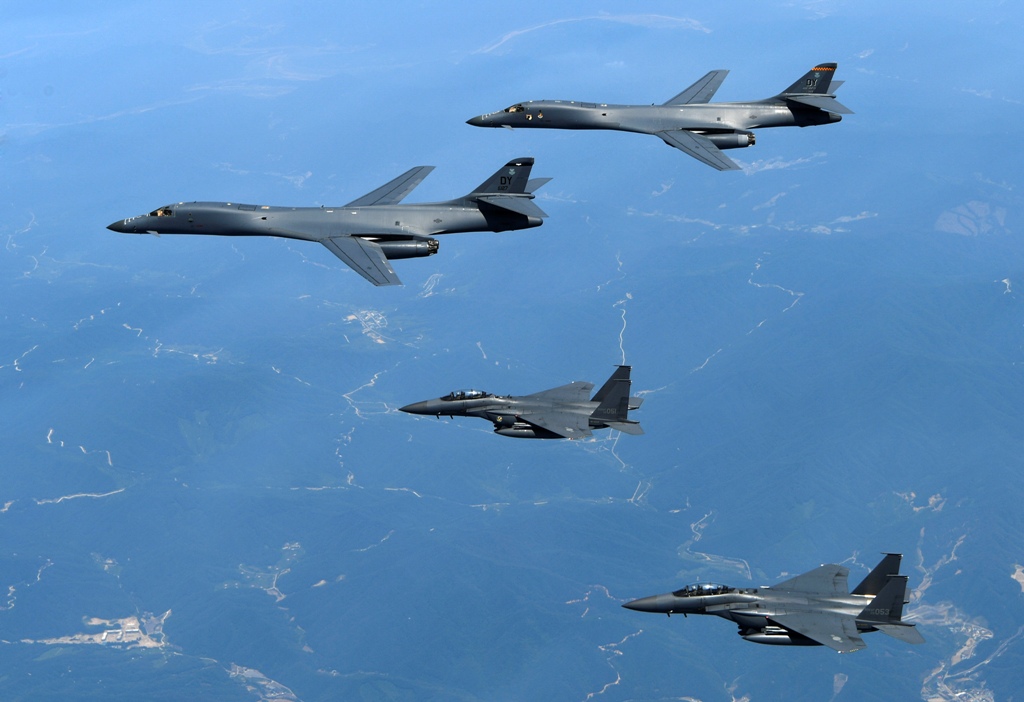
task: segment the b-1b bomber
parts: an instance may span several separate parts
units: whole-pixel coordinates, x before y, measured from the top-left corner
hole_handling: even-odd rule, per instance
[[[459,390],[437,399],[418,402],[401,407],[400,411],[413,414],[480,417],[492,421],[496,434],[517,438],[556,439],[579,439],[591,436],[593,429],[612,428],[628,434],[644,434],[639,423],[628,418],[629,411],[640,407],[643,398],[630,396],[630,366],[618,366],[611,376],[594,396],[589,396],[595,384],[581,381],[525,396],[501,396],[477,390]]]
[[[389,260],[422,257],[436,254],[440,245],[433,235],[481,231],[499,232],[540,226],[546,214],[533,202],[535,190],[548,182],[550,178],[529,179],[534,158],[518,158],[507,163],[477,188],[463,197],[443,202],[408,204],[399,204],[432,170],[432,166],[416,167],[377,189],[340,207],[286,207],[217,202],[181,202],[161,207],[147,214],[113,222],[107,229],[122,233],[189,234],[235,236],[270,236],[319,242],[354,270],[375,285],[401,285]]]
[[[866,647],[861,634],[877,630],[910,644],[921,644],[925,640],[913,624],[902,621],[903,605],[908,602],[908,576],[899,574],[902,554],[885,554],[884,558],[851,593],[848,588],[848,568],[835,564],[828,564],[770,587],[738,588],[708,582],[692,584],[674,592],[646,597],[626,603],[623,607],[636,611],[668,614],[704,614],[720,616],[737,624],[741,638],[755,643],[779,645],[826,646],[840,653],[852,652]]]
[[[744,102],[710,103],[711,99],[728,74],[729,70],[714,70],[662,105],[624,105],[561,100],[542,100],[517,103],[503,110],[470,118],[467,123],[474,126],[487,127],[613,130],[655,135],[671,146],[718,170],[738,170],[739,166],[720,150],[749,147],[755,144],[754,129],[790,126],[804,127],[838,122],[851,111],[835,99],[834,92],[843,82],[832,80],[837,63],[820,63],[779,94],[766,99]]]

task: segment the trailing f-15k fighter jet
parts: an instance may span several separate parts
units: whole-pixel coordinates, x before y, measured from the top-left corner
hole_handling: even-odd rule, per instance
[[[627,603],[623,607],[636,611],[672,614],[713,614],[738,623],[740,636],[755,643],[787,645],[824,645],[842,653],[855,651],[865,647],[860,634],[878,630],[907,643],[919,644],[925,641],[914,625],[902,621],[902,607],[908,600],[908,577],[899,573],[901,554],[886,554],[884,558],[852,592],[848,592],[848,568],[834,564],[826,565],[770,587],[737,588],[711,583],[697,583],[671,593],[647,597]]]
[[[285,207],[213,202],[181,202],[159,208],[148,214],[117,221],[107,228],[121,233],[196,234],[240,236],[271,236],[320,242],[345,263],[375,285],[401,285],[388,260],[428,256],[437,253],[439,243],[432,235],[479,231],[507,231],[540,226],[546,214],[533,202],[533,191],[548,182],[550,178],[529,179],[534,158],[520,158],[509,162],[468,195],[450,201],[418,204],[399,204],[433,169],[432,165],[416,167],[374,191],[340,207]]]
[[[494,423],[494,432],[500,435],[521,438],[558,439],[562,438],[577,439],[591,436],[593,429],[613,428],[626,433],[638,435],[643,433],[639,423],[628,419],[628,411],[640,407],[643,398],[630,397],[630,366],[618,366],[609,379],[591,399],[590,394],[594,387],[592,383],[580,381],[552,389],[524,396],[500,396],[476,390],[459,390],[440,398],[415,403],[399,408],[403,412],[426,415],[467,416],[485,418]]]
[[[727,75],[727,70],[713,70],[682,92],[661,105],[621,105],[559,100],[546,100],[518,103],[500,111],[471,118],[467,123],[474,126],[489,127],[574,129],[605,129],[656,135],[668,144],[719,170],[738,170],[739,166],[722,153],[722,149],[742,148],[754,145],[756,135],[750,130],[769,127],[796,126],[803,127],[838,122],[851,111],[836,100],[833,93],[843,82],[832,80],[837,63],[823,63],[817,65],[780,94],[770,98],[751,102],[717,103],[709,102]]]

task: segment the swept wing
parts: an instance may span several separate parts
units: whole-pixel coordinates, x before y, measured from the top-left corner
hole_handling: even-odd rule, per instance
[[[708,103],[722,83],[729,72],[728,70],[713,70],[679,94],[664,103],[666,105],[700,104]]]
[[[663,139],[667,144],[683,151],[689,155],[718,170],[739,170],[740,168],[736,163],[722,153],[720,149],[710,140],[703,136],[684,130],[659,131],[655,134]]]
[[[432,166],[420,166],[412,169],[384,185],[367,194],[348,203],[343,207],[358,207],[376,205],[386,205],[397,204],[415,188],[435,168]]]
[[[551,409],[541,411],[521,413],[517,418],[565,438],[572,439],[586,438],[592,435],[588,417],[580,413],[568,412]],[[585,394],[590,394],[588,389]]]
[[[867,647],[859,635],[854,618],[833,613],[811,613],[807,612],[776,615],[769,617],[770,621],[791,631],[804,636],[842,653],[855,651]]]
[[[847,579],[849,571],[846,567],[835,564],[826,564],[808,572],[772,586],[768,589],[831,596],[839,595],[844,596],[850,593]]]
[[[583,381],[576,381],[572,383],[525,396],[531,399],[542,399],[554,402],[576,403],[577,402],[589,402],[590,394],[594,387],[594,384]]]
[[[320,240],[323,245],[354,270],[375,285],[380,286],[402,284],[379,245],[357,236],[340,235]]]

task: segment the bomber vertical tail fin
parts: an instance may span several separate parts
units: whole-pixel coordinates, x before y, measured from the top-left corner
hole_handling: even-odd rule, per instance
[[[527,192],[526,188],[534,162],[533,158],[528,157],[511,160],[470,193],[469,196],[523,194]]]
[[[837,114],[852,114],[852,110],[838,102],[835,98],[834,91],[829,91],[833,84],[832,79],[837,67],[837,63],[819,63],[775,98],[804,105]],[[834,86],[838,88],[843,81],[836,81]]]
[[[830,94],[829,88],[837,67],[837,63],[819,63],[780,94],[784,96],[793,94],[797,95],[818,94]]]
[[[495,207],[529,217],[543,218],[548,216],[533,201],[532,190],[540,187],[550,180],[550,178],[529,179],[534,162],[533,158],[527,157],[513,160],[506,164],[472,192],[465,197],[466,200]]]

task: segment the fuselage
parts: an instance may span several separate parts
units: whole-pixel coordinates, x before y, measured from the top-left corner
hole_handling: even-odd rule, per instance
[[[480,417],[495,421],[496,416],[511,415],[529,410],[544,409],[551,409],[559,411],[576,412],[589,416],[600,404],[592,401],[580,402],[569,402],[553,400],[538,401],[523,397],[503,396],[469,390],[471,391],[457,391],[445,397],[414,403],[401,408],[401,411],[415,414]],[[480,397],[459,397],[460,394],[479,393]]]
[[[539,226],[543,221],[538,217],[530,217],[461,200],[447,202],[357,207],[289,207],[253,205],[227,202],[181,202],[159,208],[151,213],[125,219],[112,224],[107,228],[124,233],[191,234],[230,236],[272,236],[313,241],[346,234],[365,236],[425,236],[486,230],[501,231]]]
[[[657,613],[714,615],[736,623],[743,638],[756,643],[794,645],[818,645],[809,639],[794,634],[772,624],[770,617],[800,613],[841,615],[856,618],[872,600],[874,596],[849,595],[811,595],[799,592],[774,590],[770,588],[735,588],[709,583],[700,583],[674,592],[642,598],[628,603],[624,607],[637,611]],[[876,628],[865,622],[857,621],[859,631],[872,631]]]
[[[496,127],[574,129],[601,129],[653,134],[663,131],[686,130],[709,134],[747,131],[760,128],[790,126],[810,126],[841,121],[840,115],[811,108],[798,107],[786,101],[769,99],[764,101],[675,105],[619,105],[557,100],[524,101],[501,111],[486,114],[467,120],[470,125]]]
[[[413,414],[441,416],[463,416],[483,418],[493,423],[495,433],[506,437],[538,439],[561,439],[565,437],[521,419],[520,415],[532,412],[574,413],[589,418],[587,423],[596,429],[609,425],[590,417],[601,403],[593,401],[572,402],[561,400],[495,395],[475,390],[460,390],[440,398],[413,403],[400,408],[401,411]]]

